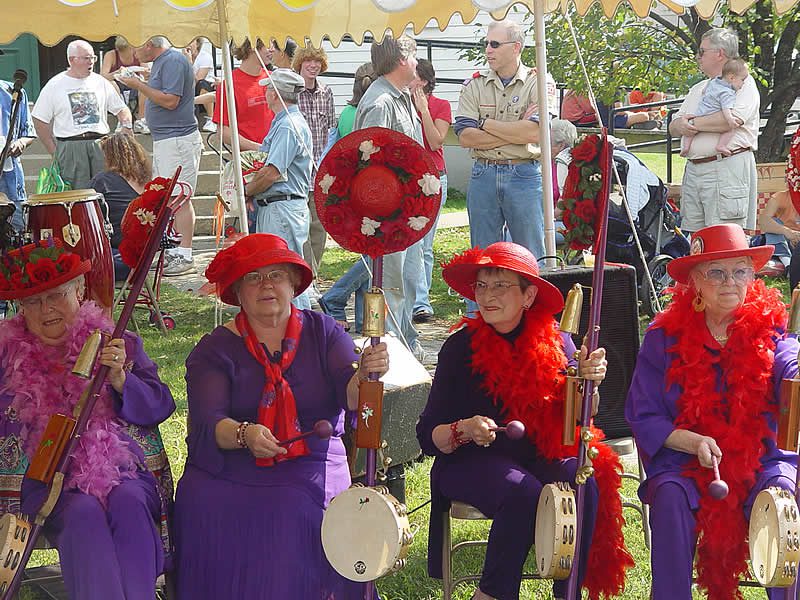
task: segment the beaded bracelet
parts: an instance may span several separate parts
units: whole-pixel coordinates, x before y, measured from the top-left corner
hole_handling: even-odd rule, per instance
[[[247,421],[243,421],[237,426],[236,433],[236,440],[237,444],[240,448],[244,448],[248,447],[247,442],[245,436],[247,428],[253,423]]]
[[[450,424],[451,433],[449,442],[451,447],[454,450],[461,446],[466,444],[470,442],[470,440],[464,438],[464,432],[458,430],[458,426],[460,422],[460,419]]]

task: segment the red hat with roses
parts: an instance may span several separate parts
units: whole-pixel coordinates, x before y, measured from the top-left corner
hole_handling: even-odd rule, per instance
[[[424,237],[434,224],[440,207],[441,195],[441,184],[438,171],[428,151],[408,136],[386,128],[374,127],[352,132],[337,142],[326,155],[317,171],[314,196],[318,215],[323,226],[339,245],[351,251],[375,257],[403,250]]]
[[[0,300],[20,299],[35,295],[59,286],[88,272],[91,268],[91,261],[82,260],[78,255],[65,250],[60,239],[48,238],[34,244],[29,244],[5,253],[0,258]]]
[[[795,209],[800,213],[800,129],[798,129],[792,140],[788,157],[786,172],[786,181],[791,200]]]
[[[170,180],[162,177],[157,177],[145,185],[143,193],[132,201],[126,209],[121,222],[122,241],[119,246],[120,255],[124,263],[132,269],[136,267],[138,261],[144,250],[150,235],[153,230],[160,211],[167,198]],[[174,241],[178,241],[179,236],[168,229],[167,236]]]

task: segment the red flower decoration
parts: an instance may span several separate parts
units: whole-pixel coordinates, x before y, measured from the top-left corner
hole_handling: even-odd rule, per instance
[[[599,163],[603,141],[598,135],[594,134],[585,137],[572,150],[572,160],[561,198],[557,205],[562,211],[562,218],[565,228],[564,237],[568,247],[573,250],[589,249],[593,244],[597,227],[596,222],[600,212],[597,207],[602,200],[598,196],[602,188],[602,172]]]
[[[585,137],[582,142],[576,145],[571,152],[573,160],[576,160],[586,162],[592,161],[598,154],[599,135],[594,134]]]
[[[0,258],[0,300],[17,299],[40,293],[66,282],[87,272],[91,267],[91,263],[65,250],[60,239],[49,238],[9,251]]]
[[[25,270],[30,279],[36,282],[45,282],[55,279],[58,275],[57,262],[46,259],[41,259],[34,262],[28,262],[25,266]]]
[[[123,262],[131,268],[135,268],[139,259],[143,252],[150,234],[155,229],[155,222],[166,198],[169,183],[169,179],[159,177],[149,182],[145,187],[143,194],[134,199],[128,206],[121,222],[122,240],[119,247],[120,254]]]

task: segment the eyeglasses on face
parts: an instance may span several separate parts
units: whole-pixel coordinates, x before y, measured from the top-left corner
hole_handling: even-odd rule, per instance
[[[730,278],[738,285],[746,285],[750,283],[754,280],[754,268],[740,268],[736,269],[731,272],[719,268],[710,269],[702,273],[706,281],[715,286],[724,285]]]
[[[494,49],[498,49],[500,46],[508,44],[513,44],[517,42],[513,41],[503,41],[503,42],[495,40],[481,40],[481,44],[485,50],[488,46]]]
[[[267,283],[273,285],[278,285],[287,281],[289,277],[289,273],[285,270],[277,269],[266,273],[254,272],[245,273],[242,278],[243,283],[250,286],[260,286]]]
[[[697,54],[698,57],[703,57],[705,53],[713,51],[718,50],[717,48],[702,48],[702,47],[698,49]]]
[[[79,60],[93,62],[97,61],[97,57],[93,55],[89,55],[87,56],[73,56],[74,59]]]
[[[19,305],[25,309],[29,310],[36,309],[42,309],[45,302],[50,306],[56,305],[64,301],[71,289],[63,289],[65,290],[56,291],[46,295],[40,295],[32,296],[27,298],[19,299]]]
[[[508,292],[511,287],[520,287],[520,284],[517,284],[506,281],[495,281],[490,283],[479,280],[477,280],[470,285],[476,295],[485,293],[491,291],[496,296],[501,296]]]

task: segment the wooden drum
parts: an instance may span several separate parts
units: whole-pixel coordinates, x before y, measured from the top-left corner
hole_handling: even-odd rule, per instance
[[[76,253],[83,258],[91,261],[93,268],[86,274],[87,286],[87,298],[110,310],[113,304],[114,286],[114,276],[113,261],[110,243],[110,227],[107,208],[103,196],[92,189],[86,189],[44,194],[31,195],[23,204],[23,212],[26,222],[26,230],[34,243],[53,236],[63,241],[65,249]],[[105,214],[101,210],[101,204],[105,209]]]
[[[30,524],[10,513],[6,513],[0,519],[0,542],[3,546],[0,550],[0,594],[4,594],[13,579],[16,572],[20,566],[20,560],[24,552],[30,529]]]
[[[749,526],[749,544],[751,563],[753,574],[757,581],[765,587],[787,587],[793,584],[797,575],[798,564],[800,560],[800,524],[797,504],[792,493],[782,488],[771,487],[760,492],[757,496],[753,506]]]
[[[322,543],[327,559],[335,570],[345,578],[358,582],[372,581],[388,573],[402,568],[415,533],[410,527],[405,506],[395,499],[384,486],[366,487],[358,484],[341,493],[332,500],[323,517],[322,528]]]
[[[576,506],[574,492],[565,481],[545,485],[541,493],[537,509],[535,531],[535,552],[540,576],[549,579],[566,579],[569,575],[574,561],[576,529],[577,525]]]

